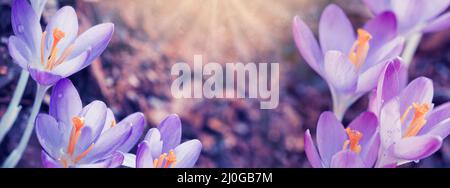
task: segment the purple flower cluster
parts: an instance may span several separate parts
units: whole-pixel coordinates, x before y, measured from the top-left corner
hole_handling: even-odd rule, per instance
[[[42,159],[44,167],[79,167],[83,168],[92,167],[100,168],[119,167],[124,163],[124,157],[138,142],[144,130],[145,120],[143,113],[133,113],[117,123],[111,110],[102,101],[94,101],[83,107],[78,93],[70,80],[62,79],[54,86],[50,100],[49,114],[39,114],[36,120],[36,134],[43,149],[42,154]],[[181,168],[193,167],[199,156],[202,146],[199,140],[193,140],[180,144],[181,138],[181,122],[177,115],[171,115],[161,122],[161,125],[148,131],[147,135],[138,148],[135,166],[141,168],[157,167],[164,168],[174,167]]]
[[[293,23],[293,31],[295,42],[306,63],[327,82],[332,96],[333,104],[333,112],[323,112],[318,120],[315,141],[310,130],[306,130],[304,140],[306,157],[314,168],[349,168],[396,167],[403,164],[424,159],[440,149],[443,141],[450,133],[450,102],[434,107],[432,80],[424,77],[419,77],[408,83],[407,78],[407,67],[400,56],[404,51],[405,40],[413,33],[422,33],[439,31],[450,27],[450,13],[444,11],[450,6],[450,0],[363,0],[375,15],[362,27],[355,30],[344,12],[336,5],[328,5],[321,15],[317,40],[310,28],[299,17],[295,17]],[[31,1],[30,5],[27,0],[14,0],[12,4],[12,23],[14,35],[9,38],[8,47],[14,62],[28,72],[38,85],[37,97],[27,129],[17,149],[8,158],[5,166],[15,166],[23,152],[34,125],[36,134],[42,148],[42,161],[44,167],[65,168],[113,168],[123,166],[138,168],[189,168],[194,166],[202,150],[202,143],[197,139],[181,142],[182,134],[180,118],[176,115],[171,115],[164,119],[157,128],[150,129],[143,140],[138,144],[145,130],[146,122],[143,113],[134,113],[117,122],[112,110],[103,101],[94,101],[83,107],[80,97],[75,87],[67,77],[88,66],[103,53],[113,36],[114,27],[112,23],[99,24],[78,35],[78,21],[76,13],[72,7],[66,6],[57,11],[42,32],[40,19],[46,0]],[[344,126],[341,122],[346,111],[355,101],[366,94],[370,97],[367,111],[355,118],[348,126]],[[53,86],[48,114],[42,113],[38,114],[41,102],[47,89]],[[136,155],[129,153],[137,145]]]
[[[46,0],[31,1],[30,5],[27,0],[14,0],[12,4],[12,23],[14,35],[10,37],[8,45],[10,54],[16,63],[30,74],[42,90],[38,92],[40,99],[32,109],[37,113],[43,97],[47,89],[54,85],[50,99],[49,114],[31,115],[30,120],[31,126],[26,129],[31,131],[34,124],[36,128],[36,135],[42,147],[42,161],[44,167],[55,168],[113,168],[125,165],[125,156],[135,156],[128,153],[139,141],[144,131],[146,123],[144,115],[140,113],[134,113],[117,122],[111,109],[106,106],[102,101],[94,101],[83,107],[79,94],[72,83],[67,77],[90,65],[106,48],[113,35],[114,25],[110,23],[96,25],[78,36],[78,21],[76,13],[72,7],[66,6],[58,10],[50,20],[43,32],[40,25],[40,19]],[[145,139],[139,145],[134,167],[145,168],[151,167],[160,168],[189,168],[194,166],[202,149],[202,145],[199,140],[191,140],[181,144],[181,122],[177,115],[171,115],[163,121],[158,128],[150,129]],[[9,167],[15,166],[23,153],[24,147],[18,148],[7,159],[4,166]],[[26,146],[30,134],[24,134],[21,141],[21,145]]]
[[[403,50],[404,37],[413,32],[430,32],[439,31],[450,27],[450,18],[449,13],[443,13],[450,4],[449,0],[428,1],[424,0],[363,0],[375,14],[375,17],[367,22],[362,28],[358,29],[356,36],[348,19],[340,8],[335,5],[328,5],[322,14],[319,25],[319,43],[315,38],[312,32],[298,16],[294,18],[293,27],[294,37],[298,48],[305,61],[328,83],[333,99],[333,112],[323,112],[319,119],[316,132],[316,145],[308,129],[305,133],[305,151],[310,164],[316,168],[350,168],[395,167],[410,162],[416,162],[429,156],[440,149],[442,142],[450,133],[450,102],[435,108],[432,102],[433,96],[433,81],[424,77],[417,78],[407,84],[407,67],[399,56]],[[354,120],[345,128],[340,121],[348,107],[355,101],[366,93],[370,93],[368,112],[364,112]]]

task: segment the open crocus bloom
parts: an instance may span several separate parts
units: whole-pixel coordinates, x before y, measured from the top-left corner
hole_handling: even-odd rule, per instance
[[[390,11],[394,12],[398,20],[398,26],[399,32],[403,34],[407,34],[413,32],[433,32],[443,30],[450,27],[450,12],[442,13],[450,6],[450,0],[364,0],[365,4],[376,14],[379,14],[385,11]]]
[[[145,138],[145,140],[140,143],[135,158],[135,164],[137,168],[192,168],[195,164],[200,154],[202,147],[202,145],[200,141],[196,139],[187,141],[181,144],[181,121],[177,115],[171,115],[164,119],[157,128],[153,128],[149,130]]]
[[[42,155],[43,165],[47,167],[116,167],[121,165],[124,158],[121,152],[128,152],[141,136],[143,127],[145,123],[144,117],[142,113],[137,113],[133,114],[116,124],[114,119],[110,115],[105,104],[100,101],[95,101],[91,103],[83,108],[79,95],[72,83],[67,79],[61,79],[55,86],[51,94],[49,114],[39,114],[36,120],[36,133],[39,141],[43,149]]]
[[[395,167],[402,164],[413,161],[418,161],[431,155],[439,149],[443,139],[447,137],[450,132],[450,103],[446,103],[434,109],[432,101],[433,95],[433,84],[430,79],[423,77],[418,78],[414,80],[405,87],[401,80],[403,76],[399,76],[403,70],[394,64],[387,66],[383,77],[380,77],[379,85],[377,89],[377,96],[372,98],[371,103],[379,107],[380,134],[381,142],[379,157],[376,167]]]
[[[403,48],[404,39],[400,37],[396,37],[397,33],[397,26],[396,19],[393,13],[387,12],[379,15],[370,21],[362,28],[358,29],[356,35],[350,22],[341,9],[335,5],[328,5],[321,16],[319,27],[319,31],[320,47],[309,27],[297,16],[294,20],[293,32],[297,47],[305,60],[310,66],[313,69],[326,80],[329,86],[333,97],[334,111],[340,118],[349,106],[361,96],[375,87],[379,76],[388,60],[392,60],[400,54]]]
[[[373,167],[377,158],[378,150],[380,142],[379,135],[377,131],[378,121],[376,116],[370,112],[365,112],[352,121],[348,127],[346,128],[338,121],[333,113],[329,112],[325,112],[321,114],[318,123],[316,136],[318,151],[315,146],[309,130],[306,131],[304,140],[305,146],[305,151],[310,164],[315,168],[368,168]]]
[[[47,86],[52,85],[62,78],[67,77],[91,64],[93,60],[99,56],[104,51],[112,36],[114,28],[113,24],[109,23],[96,25],[77,37],[78,31],[78,23],[77,16],[74,9],[68,6],[64,7],[57,11],[48,24],[44,32],[43,32],[39,23],[39,18],[31,6],[26,0],[14,0],[12,7],[12,24],[15,35],[10,37],[8,45],[10,54],[18,65],[30,72],[30,74],[37,83]]]

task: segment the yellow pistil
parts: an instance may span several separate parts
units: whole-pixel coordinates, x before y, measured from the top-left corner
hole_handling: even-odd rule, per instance
[[[173,150],[171,150],[170,149],[169,154],[165,153],[161,154],[159,158],[158,159],[154,159],[153,163],[155,168],[166,168],[174,167],[176,164],[176,160],[177,162],[176,156]],[[164,163],[164,167],[163,166]]]
[[[401,119],[402,123],[411,109],[412,108],[414,108],[414,112],[412,120],[407,129],[403,137],[404,138],[415,136],[417,135],[426,123],[426,115],[429,111],[430,109],[430,105],[428,104],[421,104],[413,103],[413,105],[409,107],[408,108],[403,115]]]
[[[352,47],[349,54],[349,58],[350,62],[356,66],[358,68],[360,68],[366,60],[368,52],[370,47],[369,42],[372,38],[371,34],[367,31],[363,29],[358,29],[357,31],[358,35],[357,39],[352,46]]]
[[[356,153],[360,153],[361,151],[361,146],[359,145],[359,141],[360,141],[363,135],[361,132],[355,130],[351,130],[350,128],[345,129],[345,130],[349,138],[349,139],[345,141],[343,146],[343,150],[345,150],[348,148],[352,151]]]

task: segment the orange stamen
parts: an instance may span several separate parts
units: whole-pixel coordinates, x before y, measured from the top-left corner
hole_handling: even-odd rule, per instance
[[[57,66],[64,62],[64,61],[72,52],[74,48],[74,45],[73,44],[68,47],[66,49],[62,54],[58,61],[55,63],[54,64],[52,67],[52,68]]]
[[[343,150],[347,149],[348,148],[352,151],[356,153],[360,153],[361,151],[361,146],[359,145],[359,141],[360,141],[363,135],[361,132],[355,130],[351,130],[350,128],[345,129],[345,130],[349,138],[350,139],[346,140],[343,146]]]
[[[413,103],[412,108],[414,108],[414,114],[412,120],[407,129],[403,137],[404,138],[415,136],[417,135],[426,123],[426,115],[429,111],[430,109],[430,105],[428,104],[424,104],[420,105],[416,103]],[[405,115],[409,113],[409,110],[407,110],[403,116],[407,116]],[[404,121],[404,117],[400,120],[403,122]]]
[[[175,167],[176,162],[176,158],[175,154],[173,150],[171,150],[170,149],[169,154],[166,158],[166,162],[164,168],[169,168],[171,164],[173,168],[174,165]]]
[[[91,146],[82,153],[76,157],[75,162],[76,163],[78,162],[84,157],[93,149],[94,145],[93,143]]]
[[[114,120],[112,120],[110,127],[111,128],[112,128],[116,125],[116,121]]]
[[[159,158],[158,159],[154,159],[153,164],[155,168],[166,168],[174,167],[176,164],[176,156],[173,150],[171,150],[170,149],[169,154],[165,153],[161,154]],[[164,167],[163,166],[164,163]]]
[[[69,145],[67,150],[68,152],[68,154],[72,156],[74,153],[75,148],[78,140],[81,133],[81,129],[83,128],[84,124],[84,118],[80,117],[73,117],[72,120],[73,126],[69,142]]]
[[[349,58],[351,63],[355,65],[359,69],[365,61],[370,47],[369,42],[372,38],[371,34],[367,31],[363,29],[359,29],[357,30],[358,36],[357,40],[354,43],[350,51]]]
[[[54,28],[56,29],[53,29],[53,41],[52,46],[50,52],[50,57],[47,63],[46,69],[50,70],[56,65],[54,64],[57,59],[56,58],[58,51],[57,45],[60,41],[61,39],[65,37],[65,33],[58,28]]]
[[[41,50],[40,48],[41,56],[41,64],[44,66],[45,65],[44,58],[45,40],[47,32],[45,31],[44,31],[41,38]]]

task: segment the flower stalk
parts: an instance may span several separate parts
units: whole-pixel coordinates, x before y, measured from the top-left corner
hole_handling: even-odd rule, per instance
[[[0,122],[0,143],[2,142],[4,138],[11,128],[15,121],[22,107],[19,104],[21,100],[28,81],[29,75],[28,71],[22,69],[21,74],[18,83],[10,103],[9,104],[7,109]]]
[[[30,116],[26,125],[26,127],[23,135],[18,145],[7,158],[1,167],[6,168],[14,168],[20,160],[25,150],[30,138],[34,128],[35,123],[34,123],[37,116],[46,92],[50,87],[48,86],[43,86],[38,84],[36,92],[35,98]]]
[[[412,34],[406,41],[406,45],[401,57],[404,61],[406,66],[409,67],[412,63],[413,58],[416,51],[419,45],[423,35],[422,33],[414,33],[416,34]]]

